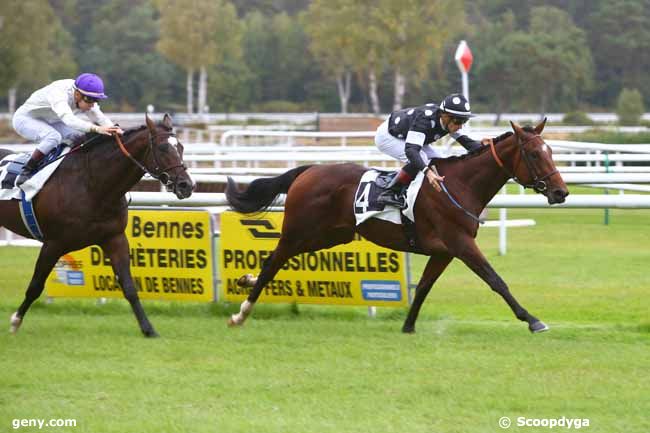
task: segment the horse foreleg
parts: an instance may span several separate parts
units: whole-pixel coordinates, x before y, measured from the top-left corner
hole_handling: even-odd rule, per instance
[[[59,258],[64,252],[57,244],[50,242],[45,242],[41,248],[34,270],[32,278],[25,294],[25,299],[16,312],[12,314],[10,321],[10,332],[15,333],[19,330],[25,315],[32,304],[42,293],[47,277],[53,268]]]
[[[125,234],[122,233],[111,238],[100,246],[106,255],[110,258],[112,268],[122,289],[124,297],[130,304],[138,322],[142,332],[147,337],[159,337],[151,324],[141,304],[130,272],[129,253],[129,248],[128,241]]]
[[[415,295],[407,316],[402,328],[402,332],[407,333],[415,333],[415,325],[421,306],[434,283],[446,268],[452,259],[451,255],[444,253],[431,255],[426,265],[421,278],[417,285]]]
[[[250,314],[261,293],[264,286],[273,279],[284,263],[295,254],[288,245],[282,238],[277,247],[271,255],[264,262],[260,273],[257,278],[249,274],[239,278],[238,285],[240,281],[245,287],[252,282],[253,286],[246,300],[242,302],[239,313],[231,315],[228,321],[228,326],[237,326],[242,325]]]
[[[511,293],[507,285],[490,265],[472,238],[466,241],[466,246],[458,256],[469,268],[489,285],[491,289],[500,295],[506,302],[519,320],[527,322],[529,326],[529,330],[534,333],[541,332],[548,330],[548,326],[532,315],[527,310],[521,306]]]

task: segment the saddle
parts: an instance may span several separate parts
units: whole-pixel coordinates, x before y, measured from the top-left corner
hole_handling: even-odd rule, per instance
[[[24,191],[24,196],[27,201],[31,201],[34,196],[38,193],[63,160],[60,156],[70,151],[68,144],[62,143],[39,162],[37,171],[19,188],[15,186],[15,182],[22,171],[22,168],[29,159],[30,153],[15,153],[5,156],[0,162],[0,200],[22,199]]]
[[[419,188],[422,182],[423,177],[420,173],[409,187],[407,194],[407,208],[402,211],[396,207],[386,205],[382,203],[378,203],[376,199],[379,194],[386,189],[393,179],[398,173],[398,171],[387,171],[372,169],[363,174],[355,195],[354,206],[354,210],[357,226],[369,218],[376,218],[391,222],[395,224],[401,225],[409,244],[412,248],[417,249],[417,241],[414,222],[413,209]]]

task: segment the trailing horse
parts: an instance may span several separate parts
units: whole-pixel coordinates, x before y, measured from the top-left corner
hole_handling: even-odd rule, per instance
[[[403,332],[414,332],[416,320],[421,306],[432,286],[453,258],[458,258],[504,299],[519,320],[527,322],[530,332],[546,331],[548,327],[519,304],[506,284],[490,265],[475,242],[479,222],[467,214],[479,215],[488,203],[510,178],[547,196],[549,204],[565,202],[568,190],[552,159],[552,151],[540,136],[545,124],[545,120],[534,128],[511,124],[514,132],[504,135],[496,144],[492,143],[463,156],[433,160],[451,196],[437,191],[426,181],[421,185],[415,205],[415,228],[418,242],[417,246],[411,246],[403,231],[398,225],[378,219],[369,219],[356,227],[353,207],[355,191],[366,168],[353,164],[321,165],[304,166],[293,169],[278,177],[254,180],[244,192],[237,191],[233,180],[229,179],[226,195],[228,201],[234,210],[243,213],[259,212],[270,206],[278,194],[287,193],[282,233],[276,249],[265,262],[257,279],[241,278],[241,284],[253,286],[249,295],[240,307],[240,311],[229,319],[229,325],[241,325],[250,313],[264,286],[270,281],[289,258],[301,253],[315,251],[351,241],[356,233],[379,245],[396,250],[413,252],[428,255],[429,259],[417,287],[413,301],[403,327]],[[459,202],[454,205],[452,197]]]
[[[43,235],[43,243],[23,302],[12,316],[10,331],[15,333],[19,328],[30,305],[41,295],[47,277],[60,257],[65,254],[91,245],[99,245],[110,260],[114,272],[145,336],[154,338],[157,334],[147,317],[141,304],[131,276],[128,241],[125,234],[128,210],[125,194],[147,173],[162,183],[180,199],[189,197],[192,193],[194,185],[183,163],[183,147],[174,135],[171,118],[165,114],[163,121],[157,125],[146,115],[146,126],[126,130],[122,138],[89,134],[81,138],[66,156],[52,176],[33,200],[35,213]],[[22,221],[18,200],[0,201],[0,225],[22,236],[33,237]],[[0,159],[12,152],[5,150],[0,150]]]

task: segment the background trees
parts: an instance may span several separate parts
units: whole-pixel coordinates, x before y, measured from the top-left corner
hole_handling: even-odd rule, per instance
[[[472,106],[479,111],[526,111],[613,110],[622,88],[638,89],[646,106],[650,103],[650,28],[650,0],[475,0],[468,2],[453,0],[272,0],[42,0],[4,0],[0,7],[0,104],[10,108],[50,80],[69,77],[86,70],[103,75],[111,98],[102,105],[108,110],[141,111],[150,103],[163,110],[199,112],[209,105],[212,111],[255,110],[363,111],[388,112],[394,108],[440,100],[445,94],[460,90],[460,79],[452,58],[459,39],[467,40],[476,58],[470,76]]]

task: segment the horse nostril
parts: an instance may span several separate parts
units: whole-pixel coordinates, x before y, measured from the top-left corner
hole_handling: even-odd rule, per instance
[[[567,190],[559,189],[557,189],[553,191],[553,193],[554,197],[559,201],[564,201],[566,197],[567,195],[568,197],[569,193]]]

